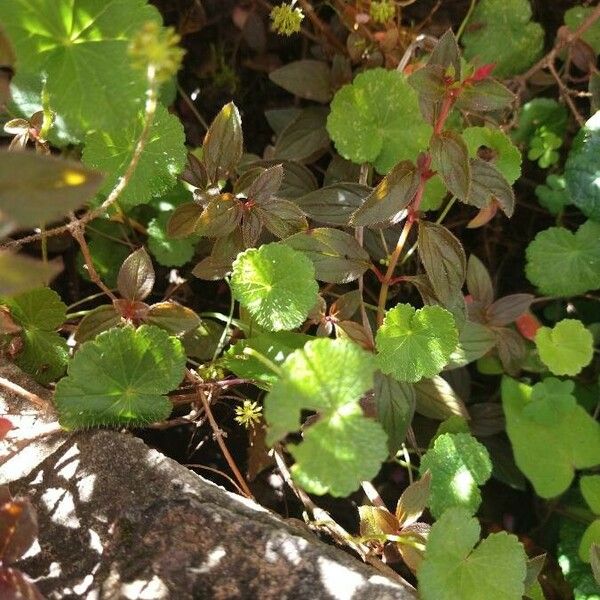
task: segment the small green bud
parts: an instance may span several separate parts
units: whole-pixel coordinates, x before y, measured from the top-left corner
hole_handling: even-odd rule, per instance
[[[160,82],[166,81],[176,74],[180,67],[185,51],[178,46],[181,38],[172,27],[163,27],[156,22],[150,21],[145,23],[141,29],[134,37],[129,48],[129,52],[133,59],[133,63],[136,68],[154,70],[156,80]]]
[[[270,16],[272,23],[272,29],[282,35],[290,36],[295,33],[299,32],[301,28],[301,24],[304,18],[304,14],[300,8],[293,6],[294,2],[291,4],[284,3],[278,6],[273,7],[271,11]]]
[[[379,23],[385,23],[396,17],[396,8],[394,2],[391,0],[380,0],[382,1],[372,0],[370,7],[370,15],[374,22]]]

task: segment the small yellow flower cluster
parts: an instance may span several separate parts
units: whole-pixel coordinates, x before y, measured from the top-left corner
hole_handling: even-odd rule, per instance
[[[393,0],[380,0],[382,1],[372,0],[370,7],[370,15],[373,20],[378,23],[386,23],[395,17],[396,13],[396,8]]]
[[[304,14],[300,8],[293,6],[294,2],[291,4],[284,3],[278,6],[272,8],[270,15],[273,30],[282,35],[290,36],[295,33],[299,32],[301,28],[301,24],[304,18]]]
[[[236,415],[235,420],[241,425],[248,429],[255,426],[255,424],[259,423],[262,417],[262,407],[257,402],[246,399],[241,406],[236,407],[235,411]]]
[[[129,52],[133,59],[133,63],[136,68],[145,69],[152,68],[157,81],[162,82],[166,81],[176,74],[180,67],[185,51],[178,46],[181,38],[171,27],[162,27],[158,22],[150,21],[145,23],[141,30],[136,34],[129,48]]]

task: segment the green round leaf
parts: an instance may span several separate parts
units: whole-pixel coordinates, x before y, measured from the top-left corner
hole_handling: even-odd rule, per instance
[[[565,164],[565,177],[568,191],[574,204],[588,217],[595,220],[600,220],[600,162],[598,158],[600,151],[600,110],[587,121],[584,127],[575,139],[571,151]]]
[[[535,238],[529,245],[526,252],[527,259],[526,274],[530,282],[537,286],[542,294],[564,296],[578,295],[600,287],[600,245],[597,241],[600,237],[600,223],[586,221],[575,234],[562,227],[552,227],[537,234]]]
[[[161,265],[171,267],[176,267],[183,266],[193,258],[195,244],[197,240],[195,237],[191,237],[180,239],[175,239],[170,237],[167,232],[167,225],[171,215],[167,213],[161,213],[158,217],[151,220],[148,225],[148,247],[150,251]]]
[[[476,5],[462,39],[464,46],[465,59],[471,61],[476,59],[480,64],[489,63],[497,64],[494,73],[497,77],[507,77],[521,73],[531,66],[542,53],[544,41],[544,32],[540,24],[531,21],[532,12],[529,0],[482,0]]]
[[[327,129],[340,155],[356,163],[371,162],[379,173],[385,174],[397,163],[402,160],[415,160],[419,152],[427,148],[432,129],[420,117],[417,94],[407,81],[406,77],[399,72],[378,68],[368,70],[358,75],[351,84],[346,85],[337,92],[331,104],[331,112],[327,121]]]
[[[509,184],[513,184],[521,175],[521,154],[519,150],[512,142],[508,136],[499,129],[493,129],[489,127],[468,127],[462,132],[462,136],[467,145],[471,157],[478,157],[478,151],[482,147],[492,150],[492,156],[490,161],[504,176]]]
[[[430,470],[432,477],[431,491],[428,505],[434,518],[439,518],[445,510],[454,507],[463,507],[473,515],[477,510],[481,502],[481,495],[478,486],[483,485],[491,475],[492,465],[486,448],[481,444],[469,433],[446,433],[437,437],[433,446],[422,458],[420,468],[421,475]]]
[[[13,318],[25,329],[37,329],[45,331],[53,331],[62,326],[66,318],[66,314],[67,308],[55,291],[49,288],[45,287],[28,291],[11,298],[8,302]]]
[[[379,367],[383,373],[390,374],[400,381],[417,382],[423,377],[430,378],[438,374],[448,362],[458,343],[458,334],[452,314],[445,309],[438,306],[426,306],[418,310],[407,304],[399,304],[388,312],[376,336],[377,358]]]
[[[424,560],[418,572],[419,590],[422,600],[521,600],[524,593],[524,582],[526,575],[526,555],[522,545],[515,536],[504,532],[491,534],[475,547],[479,540],[480,528],[478,521],[463,508],[455,508],[447,510],[434,525],[429,533]]]
[[[573,376],[578,374],[582,369],[590,363],[593,357],[593,337],[590,331],[586,329],[581,321],[573,319],[563,319],[552,328],[544,327],[539,328],[535,337],[535,342],[541,360],[550,370],[553,374]]]
[[[55,398],[61,425],[68,429],[73,429],[100,426],[136,426],[167,418],[171,411],[171,404],[166,394],[176,388],[183,378],[186,360],[181,342],[158,327],[143,325],[137,330],[131,327],[114,328],[99,335],[92,341],[85,342],[69,364],[68,375],[57,384]]]
[[[128,207],[148,203],[151,198],[167,191],[176,184],[176,178],[186,164],[185,135],[180,121],[163,107],[159,106],[150,131],[150,136],[134,173],[119,199],[120,204]],[[94,131],[87,136],[82,159],[85,164],[108,174],[100,193],[108,194],[125,171],[129,164],[143,127],[143,115],[141,112],[137,119],[132,120],[128,126],[111,132],[103,131]]]
[[[294,329],[302,324],[317,301],[318,286],[315,277],[315,270],[311,261],[301,253],[285,245],[278,243],[273,243],[247,250],[239,255],[233,264],[231,286],[234,297],[247,309],[259,326],[274,331]]]
[[[590,468],[600,464],[600,425],[576,401],[573,395],[573,383],[569,381],[560,381],[554,378],[548,378],[532,387],[505,376],[502,383],[502,400],[506,421],[506,430],[512,446],[516,464],[532,483],[537,494],[544,498],[552,498],[564,492],[572,483],[575,468]]]
[[[8,34],[16,51],[17,59],[15,83],[20,84],[24,79],[35,80],[40,87],[44,77],[51,108],[59,114],[71,139],[82,141],[85,133],[92,129],[115,131],[129,122],[144,103],[146,84],[145,72],[132,68],[128,49],[131,38],[148,21],[160,22],[158,11],[144,0],[52,0],[14,0],[9,2],[0,2],[0,21]]]
[[[363,480],[369,480],[375,476],[388,453],[385,433],[377,422],[364,417],[359,402],[363,395],[372,387],[375,367],[373,356],[349,341],[323,338],[308,342],[304,347],[291,353],[281,367],[281,376],[274,384],[265,401],[265,417],[269,426],[267,441],[273,443],[300,428],[300,417],[303,410],[318,411],[319,421],[305,429],[302,443],[288,448],[297,461],[292,468],[292,476],[309,492],[320,494],[330,493],[335,496],[345,496],[357,489]]]
[[[35,380],[44,385],[54,381],[64,374],[68,360],[68,349],[66,340],[55,331],[65,322],[67,308],[57,293],[49,288],[40,288],[25,292],[7,300],[13,319],[24,329],[21,335],[23,346],[14,361],[22,370],[33,376]]]

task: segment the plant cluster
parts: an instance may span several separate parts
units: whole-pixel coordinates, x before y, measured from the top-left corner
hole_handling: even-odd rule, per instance
[[[324,23],[311,2],[285,2],[269,10],[273,31],[286,36],[301,34],[309,19],[320,51],[271,71],[270,81],[301,101],[266,112],[274,140],[261,157],[246,151],[241,110],[229,101],[208,124],[201,147],[187,147],[182,124],[170,107],[184,54],[178,34],[162,25],[160,13],[144,0],[15,0],[0,5],[6,43],[0,44],[0,59],[14,70],[10,96],[1,97],[9,141],[0,158],[0,353],[44,385],[52,386],[59,424],[69,430],[97,427],[140,427],[195,416],[209,422],[241,493],[252,496],[211,409],[217,399],[232,402],[237,426],[246,428],[269,466],[268,451],[309,511],[317,515],[311,495],[344,498],[363,488],[370,502],[359,508],[360,530],[351,535],[325,519],[327,531],[382,568],[382,558],[413,580],[423,600],[544,599],[550,565],[507,526],[482,539],[478,515],[491,479],[523,491],[532,486],[544,521],[557,518],[558,538],[549,544],[578,599],[600,596],[600,441],[598,372],[600,260],[600,111],[585,121],[573,86],[588,84],[593,112],[600,104],[596,61],[600,46],[600,9],[581,6],[568,9],[553,48],[543,57],[544,29],[533,19],[529,0],[475,0],[459,29],[432,39],[402,24],[401,2],[330,2],[337,30]],[[510,235],[521,210],[513,188],[524,168],[536,174],[536,208],[555,225],[537,229],[523,251],[524,274],[513,272],[510,286],[496,285],[482,257],[468,250],[472,233]],[[101,290],[68,306],[50,283],[61,269],[48,255],[53,238],[67,234],[77,244],[79,276]],[[406,480],[393,514],[372,485],[389,465],[400,466]],[[561,98],[526,97],[534,75],[547,71]],[[216,281],[228,294],[229,308],[205,310]],[[18,571],[2,567],[0,581],[17,590],[27,584]],[[22,246],[39,242],[40,258],[17,252]],[[448,216],[458,210],[466,227],[448,224]],[[499,296],[497,287],[526,290]],[[0,506],[0,539],[6,510]]]

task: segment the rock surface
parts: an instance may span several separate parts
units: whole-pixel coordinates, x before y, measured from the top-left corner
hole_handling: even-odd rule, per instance
[[[68,435],[62,433],[36,440],[12,455],[5,449],[0,455],[0,482],[11,482],[11,492],[29,496],[36,507],[40,525],[39,544],[18,565],[38,582],[39,589],[50,599],[85,598],[91,600],[135,599],[158,600],[216,599],[262,599],[415,600],[414,591],[384,577],[341,550],[321,542],[309,531],[287,523],[251,502],[223,490],[152,449],[133,436],[110,431],[95,431]],[[18,398],[0,388],[0,414],[8,413],[15,425],[26,425],[31,436],[49,425]],[[0,375],[44,397],[44,391],[30,382],[12,366],[0,366]]]

